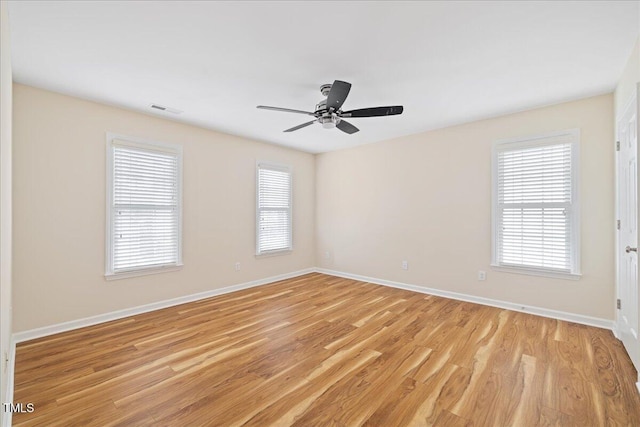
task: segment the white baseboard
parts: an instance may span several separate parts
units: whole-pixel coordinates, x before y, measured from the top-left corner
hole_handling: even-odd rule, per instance
[[[55,334],[98,324],[169,307],[204,299],[211,297],[267,284],[315,272],[315,267],[243,283],[203,292],[175,298],[107,313],[29,330],[15,333],[12,336],[15,349],[15,344]]]
[[[612,327],[611,329],[613,334],[616,339],[621,340],[620,333],[619,335],[618,327],[616,321],[612,321],[613,323]]]
[[[13,347],[15,352],[15,344],[34,339],[131,316],[207,298],[249,288],[263,285],[315,272],[367,282],[427,294],[506,309],[533,314],[546,317],[613,330],[616,335],[615,324],[613,320],[604,319],[509,302],[414,285],[321,268],[309,268],[306,269],[203,292],[107,313],[16,333],[12,335]]]
[[[6,398],[6,402],[13,402],[14,386],[15,359],[16,355],[16,343],[11,337],[10,344],[10,354],[9,363],[7,369]],[[12,423],[12,411],[5,411],[3,406],[2,410],[2,421],[1,425],[4,427],[10,427]]]
[[[509,302],[442,290],[414,285],[382,279],[375,278],[321,268],[316,268],[315,271],[321,273],[346,278],[402,289],[416,292],[484,305],[537,315],[545,317],[613,330],[615,325],[614,320],[603,319],[577,314]]]

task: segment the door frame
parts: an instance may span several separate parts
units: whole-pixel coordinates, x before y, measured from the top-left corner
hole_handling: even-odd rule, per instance
[[[615,239],[615,274],[616,300],[621,299],[620,284],[620,264],[621,260],[620,245],[620,234],[617,228],[617,222],[620,218],[619,205],[620,188],[619,187],[619,158],[618,151],[614,145],[615,154],[614,158],[615,178],[615,192],[614,196],[615,210],[615,221],[614,225]],[[637,151],[638,149],[637,158],[640,159],[640,82],[636,84],[635,92],[625,103],[623,109],[616,114],[614,126],[615,132],[614,144],[618,144],[620,140],[618,124],[632,103],[636,102],[636,133],[638,140]],[[613,302],[615,314],[614,327],[612,331],[617,339],[622,339],[619,328],[621,320],[620,311],[617,307],[617,301]],[[638,376],[636,386],[640,393],[640,366],[635,366],[635,362],[631,360],[638,372]],[[640,185],[636,185],[636,189],[639,192],[637,200],[640,205]],[[637,306],[636,310],[640,313],[640,302],[636,301]],[[636,232],[640,234],[640,225],[636,228]],[[639,234],[637,242],[640,242],[640,236]]]

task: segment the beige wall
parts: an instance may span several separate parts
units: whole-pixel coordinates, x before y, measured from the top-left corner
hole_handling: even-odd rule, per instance
[[[14,85],[14,133],[17,143],[14,149],[14,333],[316,266],[367,276],[609,319],[613,318],[614,281],[613,248],[613,156],[610,136],[613,132],[613,96],[607,95],[316,156],[273,146],[20,85]],[[496,272],[490,269],[490,148],[494,140],[576,127],[582,129],[582,279],[577,282]],[[104,276],[105,167],[105,131],[185,145],[184,242],[185,267],[182,271],[107,282]],[[294,254],[258,259],[254,258],[255,163],[256,158],[294,165]],[[487,281],[477,282],[477,270],[488,271]],[[409,271],[399,269],[403,259],[409,260]],[[233,271],[236,260],[243,264],[240,272]]]
[[[14,233],[14,332],[50,325],[308,268],[314,265],[314,228],[315,176],[313,155],[198,128],[21,85],[14,85]],[[183,242],[184,267],[181,271],[106,282],[104,277],[105,251],[105,131],[153,140],[182,144],[184,148],[184,199]],[[294,250],[292,254],[255,259],[255,168],[257,159],[289,164],[294,167]],[[234,271],[235,261],[241,262],[241,272]]]
[[[357,148],[318,155],[316,163],[316,232],[317,238],[316,265],[330,269],[372,277],[601,318],[612,319],[614,314],[614,183],[612,134],[613,130],[613,96],[605,95],[386,141]],[[581,128],[581,244],[583,277],[577,281],[555,279],[492,271],[490,267],[491,235],[491,149],[493,140],[532,135],[570,128]],[[477,281],[477,270],[487,270],[487,281]],[[409,270],[401,270],[401,260],[409,260]]]
[[[12,206],[11,201],[12,179],[12,74],[10,52],[9,24],[8,17],[7,2],[0,2],[0,339],[1,371],[0,402],[6,402],[8,365],[3,362],[10,351],[10,343],[12,327],[11,320],[12,276],[11,268],[12,264],[12,227],[11,218]],[[4,421],[4,417],[0,409],[0,416]]]

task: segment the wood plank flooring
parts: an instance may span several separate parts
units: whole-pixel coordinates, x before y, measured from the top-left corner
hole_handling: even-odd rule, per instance
[[[640,426],[640,398],[634,384],[636,373],[621,344],[606,330],[319,274],[309,275],[23,343],[17,347],[14,402],[34,403],[35,413],[14,414],[14,426],[199,426],[203,425],[246,426],[431,426]]]

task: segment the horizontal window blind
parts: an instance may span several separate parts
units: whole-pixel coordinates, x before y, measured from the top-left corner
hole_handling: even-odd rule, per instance
[[[262,254],[276,251],[291,250],[292,246],[291,188],[291,174],[289,168],[263,164],[258,164],[257,173],[257,253]]]
[[[180,255],[180,209],[179,154],[162,150],[144,149],[132,146],[114,144],[112,148],[112,199],[111,208],[111,272],[115,273],[178,264]]]
[[[515,266],[569,273],[574,272],[574,234],[578,231],[573,229],[573,175],[572,154],[573,144],[566,139],[559,138],[554,143],[524,144],[520,147],[512,145],[497,150],[497,168],[495,177],[497,181],[496,255],[498,265],[507,266]]]

